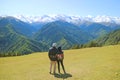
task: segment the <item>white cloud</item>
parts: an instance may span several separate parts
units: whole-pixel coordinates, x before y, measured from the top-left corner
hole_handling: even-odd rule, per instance
[[[13,16],[23,21],[31,23],[34,22],[50,22],[58,20],[61,20],[74,23],[77,24],[83,23],[87,21],[91,22],[95,22],[99,23],[103,22],[107,22],[120,24],[120,17],[116,17],[106,16],[98,16],[94,17],[90,15],[86,16],[87,17],[75,16],[71,16],[63,15],[59,15],[51,14],[53,15],[49,15],[37,16],[25,16],[21,15]]]

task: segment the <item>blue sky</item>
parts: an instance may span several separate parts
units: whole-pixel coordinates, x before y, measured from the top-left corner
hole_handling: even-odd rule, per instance
[[[43,15],[56,14],[73,15],[86,16],[90,15],[93,16],[102,15],[113,16],[120,17],[120,0],[0,0],[0,15],[30,15],[28,16],[32,15],[34,16],[38,15],[42,16]]]

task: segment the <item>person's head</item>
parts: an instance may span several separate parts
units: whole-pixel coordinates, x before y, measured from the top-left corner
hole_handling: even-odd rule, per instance
[[[52,47],[56,47],[56,45],[58,44],[54,43],[53,42]]]
[[[58,47],[58,50],[61,51],[61,47],[62,46]]]

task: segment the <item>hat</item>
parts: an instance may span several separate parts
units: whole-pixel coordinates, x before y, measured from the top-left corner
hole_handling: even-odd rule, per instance
[[[54,43],[53,42],[52,47],[56,47],[56,45],[58,44]]]

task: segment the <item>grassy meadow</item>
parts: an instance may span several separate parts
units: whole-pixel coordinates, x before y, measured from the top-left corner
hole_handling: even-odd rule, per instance
[[[30,54],[30,55],[21,56],[13,57],[1,57],[0,60],[0,80],[120,80],[120,45],[116,45],[112,46],[99,47],[91,48],[78,49],[70,50],[64,50],[65,59],[64,60],[64,64],[67,74],[62,74],[50,75],[49,73],[49,69],[50,61],[49,61],[47,52]],[[62,69],[61,70],[62,72]]]

